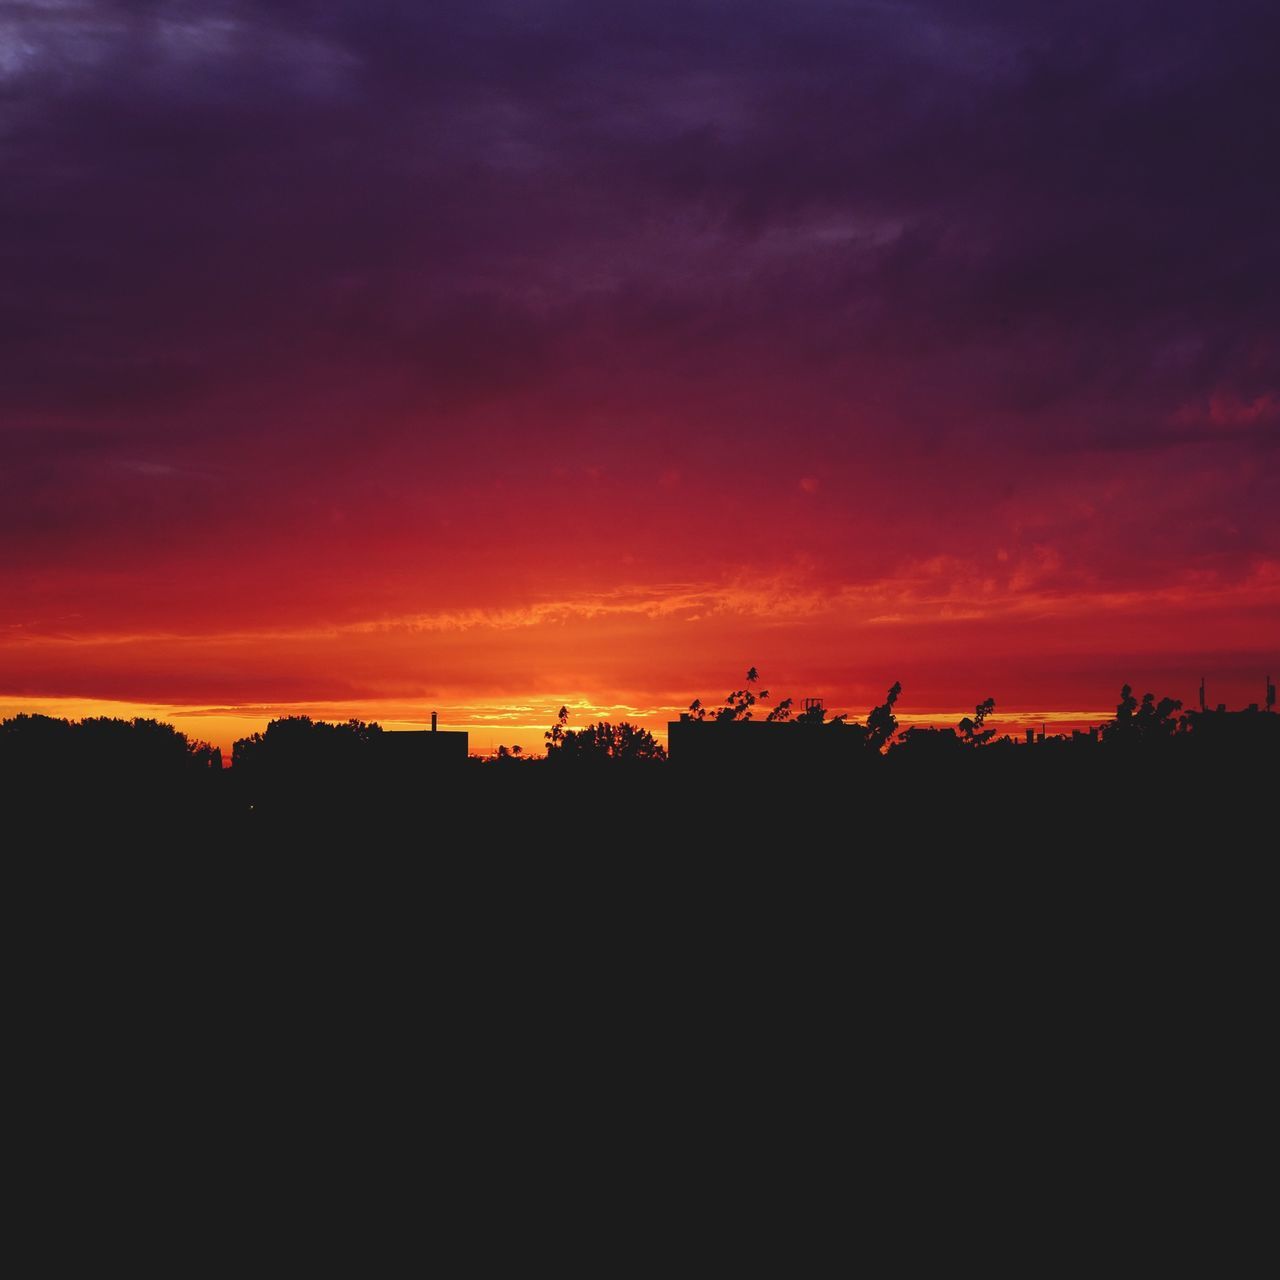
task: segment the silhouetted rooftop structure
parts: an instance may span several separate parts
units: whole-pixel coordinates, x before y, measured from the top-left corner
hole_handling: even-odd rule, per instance
[[[1280,751],[1280,716],[1261,708],[1255,703],[1242,710],[1231,711],[1221,704],[1214,710],[1187,711],[1184,716],[1185,730],[1193,741],[1231,750],[1261,751],[1265,750]]]
[[[684,714],[680,720],[668,723],[668,754],[673,766],[682,770],[737,769],[760,771],[809,769],[849,763],[864,753],[862,736],[838,720],[825,722],[748,720],[699,720]]]
[[[386,730],[372,739],[383,765],[397,771],[466,764],[469,748],[469,735],[464,731],[442,731],[438,729],[437,715],[433,712],[431,730]]]
[[[954,728],[946,727],[924,727],[916,726],[905,731],[900,743],[894,750],[903,752],[914,760],[929,760],[952,755],[965,749],[964,744]]]

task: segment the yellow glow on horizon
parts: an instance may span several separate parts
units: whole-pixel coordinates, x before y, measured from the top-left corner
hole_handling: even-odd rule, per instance
[[[200,707],[96,699],[0,697],[0,720],[20,714],[41,714],[74,720],[102,716],[124,719],[145,718],[167,721],[191,739],[212,743],[229,762],[234,741],[265,731],[270,720],[297,714],[336,723],[355,718],[380,724],[386,731],[429,729],[432,709],[438,713],[440,730],[468,732],[471,755],[493,755],[499,745],[520,746],[527,757],[543,754],[546,733],[561,705],[569,706],[571,729],[599,720],[627,720],[651,731],[665,746],[669,721],[678,719],[685,707],[664,706],[640,708],[575,699],[564,703],[531,696],[493,704],[440,704],[424,710],[402,703],[319,703]],[[1113,717],[1113,710],[1012,710],[992,716],[987,723],[1000,735],[1022,736],[1026,729],[1048,725],[1051,731],[1066,732],[1103,723]],[[922,712],[898,713],[899,726],[955,726],[971,707]],[[850,714],[850,720],[865,720],[866,709]]]

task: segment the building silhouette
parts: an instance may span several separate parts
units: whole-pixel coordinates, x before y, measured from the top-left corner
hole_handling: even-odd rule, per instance
[[[763,773],[816,770],[849,765],[865,753],[862,735],[840,721],[696,719],[684,713],[678,721],[668,722],[668,756],[673,768],[686,773],[729,771]]]
[[[469,749],[469,734],[464,731],[441,731],[438,726],[438,715],[433,711],[430,730],[386,730],[372,739],[379,757],[378,765],[389,773],[402,775],[465,765]]]

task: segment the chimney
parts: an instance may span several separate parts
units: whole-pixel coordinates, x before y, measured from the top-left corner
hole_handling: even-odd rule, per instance
[[[431,718],[431,732],[434,733],[437,731],[437,713],[433,711]]]
[[[1026,741],[1027,745],[1033,745],[1035,738],[1035,732],[1033,728],[1027,728],[1025,732],[1026,734]]]

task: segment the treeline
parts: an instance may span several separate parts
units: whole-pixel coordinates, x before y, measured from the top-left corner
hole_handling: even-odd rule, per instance
[[[987,697],[953,727],[900,727],[895,711],[903,690],[896,681],[863,721],[828,713],[814,698],[798,708],[789,696],[769,706],[770,691],[759,688],[759,672],[751,667],[742,686],[711,707],[696,698],[679,719],[692,725],[768,724],[780,742],[810,740],[815,730],[840,742],[844,758],[891,758],[898,763],[979,752],[996,755],[1027,743],[1023,736],[999,735],[989,724],[996,710],[995,698]],[[0,770],[9,778],[65,773],[112,780],[141,775],[158,781],[188,779],[222,771],[222,752],[205,742],[190,739],[170,724],[153,719],[93,717],[75,721],[35,714],[21,714],[0,722]],[[1063,747],[1138,750],[1194,742],[1223,751],[1264,749],[1280,740],[1280,718],[1255,706],[1243,711],[1184,711],[1180,701],[1147,693],[1140,698],[1125,684],[1113,719],[1087,732],[1034,736],[1035,744],[1060,753]],[[232,754],[233,773],[263,776],[376,773],[389,767],[393,757],[377,748],[390,737],[378,723],[353,719],[337,724],[293,715],[272,720],[263,731],[235,741]],[[542,755],[504,744],[490,757],[470,756],[470,766],[502,770],[543,765],[558,769],[592,765],[649,766],[665,763],[669,754],[649,730],[627,723],[598,722],[570,728],[568,707],[562,707],[545,735]],[[712,730],[707,739],[724,740]]]
[[[222,769],[222,752],[206,742],[193,740],[166,722],[144,718],[88,717],[78,721],[26,713],[0,721],[0,768],[10,775],[69,768],[81,773],[114,776],[142,771],[156,778],[187,778]]]
[[[76,834],[76,848],[90,848],[83,840],[109,831],[114,840],[146,831],[149,844],[161,833],[187,832],[210,816],[220,819],[228,804],[221,751],[205,742],[190,739],[169,723],[145,718],[90,717],[77,721],[40,715],[22,714],[0,722],[0,809],[9,824],[5,832],[7,848],[24,851],[56,845]]]
[[[509,746],[486,758],[466,755],[463,734],[394,732],[355,719],[336,724],[298,716],[280,718],[235,743],[229,770],[216,749],[156,720],[94,717],[77,722],[26,714],[0,722],[0,810],[24,820],[10,829],[10,847],[37,848],[77,830],[179,847],[261,836],[282,849],[455,851],[475,845],[513,850],[649,851],[655,846],[685,850],[894,850],[903,839],[935,849],[1035,839],[1037,847],[1160,849],[1248,846],[1254,815],[1265,812],[1280,755],[1280,717],[1264,709],[1184,711],[1175,700],[1122,690],[1113,718],[1092,732],[1011,737],[993,732],[994,700],[986,697],[954,726],[901,728],[897,719],[904,689],[895,682],[862,719],[829,715],[818,701],[771,700],[754,670],[719,704],[694,703],[670,729],[670,753],[642,726],[604,721],[574,727],[562,707],[537,754]]]
[[[370,749],[383,734],[382,726],[353,719],[340,723],[330,723],[303,716],[292,716],[270,721],[264,733],[255,733],[234,743],[232,754],[233,769],[257,770],[292,761],[303,767],[317,766],[355,767],[370,754]]]

